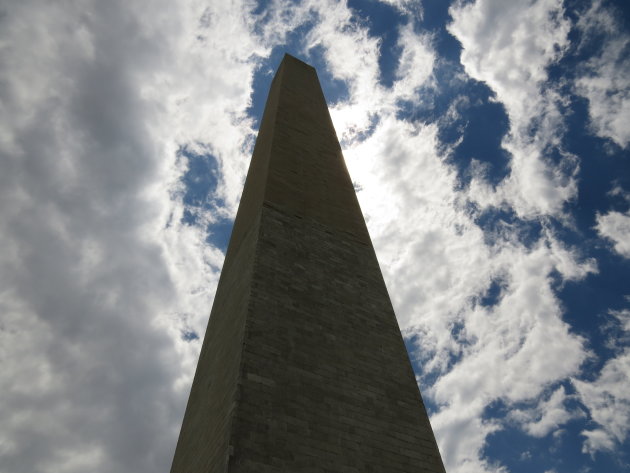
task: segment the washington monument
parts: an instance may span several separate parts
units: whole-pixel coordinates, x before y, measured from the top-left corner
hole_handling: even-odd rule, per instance
[[[210,317],[172,466],[171,473],[275,473],[444,472],[443,465],[356,195],[347,170],[315,69],[286,54],[272,83]]]

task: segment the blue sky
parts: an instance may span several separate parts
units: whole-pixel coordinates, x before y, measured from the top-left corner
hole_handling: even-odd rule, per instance
[[[307,61],[317,69],[426,404],[449,473],[486,472],[626,472],[630,466],[630,156],[630,7],[623,1],[378,0],[161,1],[151,5],[130,1],[0,2],[0,318],[0,426],[0,470],[15,472],[151,472],[168,470],[265,99],[273,75],[285,51]]]

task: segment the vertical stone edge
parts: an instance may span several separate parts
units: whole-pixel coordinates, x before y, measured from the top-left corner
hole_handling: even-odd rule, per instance
[[[272,82],[249,168],[214,300],[183,420],[171,468],[171,473],[222,473],[227,471],[232,441],[232,419],[238,404],[238,393],[242,370],[241,355],[249,310],[249,298],[264,196],[278,104],[278,97],[283,75],[283,64],[281,64]],[[220,362],[231,359],[228,370]]]

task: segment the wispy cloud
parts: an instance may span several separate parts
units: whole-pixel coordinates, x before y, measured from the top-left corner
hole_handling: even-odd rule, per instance
[[[535,437],[543,437],[554,431],[566,423],[570,420],[583,417],[585,415],[580,409],[567,409],[566,402],[568,398],[564,387],[560,386],[546,399],[541,399],[536,406],[528,409],[517,409],[510,412],[509,417],[519,423],[526,432]]]
[[[609,138],[622,147],[627,147],[630,142],[630,132],[627,125],[630,117],[630,57],[627,53],[630,43],[630,37],[620,23],[614,7],[604,7],[602,1],[596,1],[581,15],[576,27],[582,36],[581,47],[600,41],[599,52],[579,67],[579,74],[575,84],[576,92],[588,100],[591,123],[594,132],[600,136]]]
[[[582,435],[586,438],[583,448],[583,452],[593,454],[599,451],[612,450],[626,439],[629,431],[630,419],[630,395],[627,388],[630,384],[630,349],[626,348],[622,353],[606,362],[598,378],[591,382],[574,379],[573,382],[584,405],[589,409],[591,417],[598,427],[582,431]]]
[[[597,216],[597,224],[596,228],[601,236],[608,239],[613,242],[614,250],[625,258],[630,258],[630,213],[625,213],[614,211]]]
[[[609,340],[608,346],[615,351],[615,355],[606,362],[597,377],[592,380],[573,379],[572,381],[583,404],[587,407],[596,426],[582,431],[585,440],[582,451],[593,455],[598,452],[611,451],[624,442],[630,431],[630,395],[627,390],[630,383],[630,309],[608,311],[619,333],[614,333],[615,337]],[[626,296],[626,301],[630,301],[630,296]]]

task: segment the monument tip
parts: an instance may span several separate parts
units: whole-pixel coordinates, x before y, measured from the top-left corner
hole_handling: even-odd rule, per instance
[[[314,69],[314,67],[302,60],[290,54],[285,52],[281,63],[285,63],[291,61],[299,63]]]

